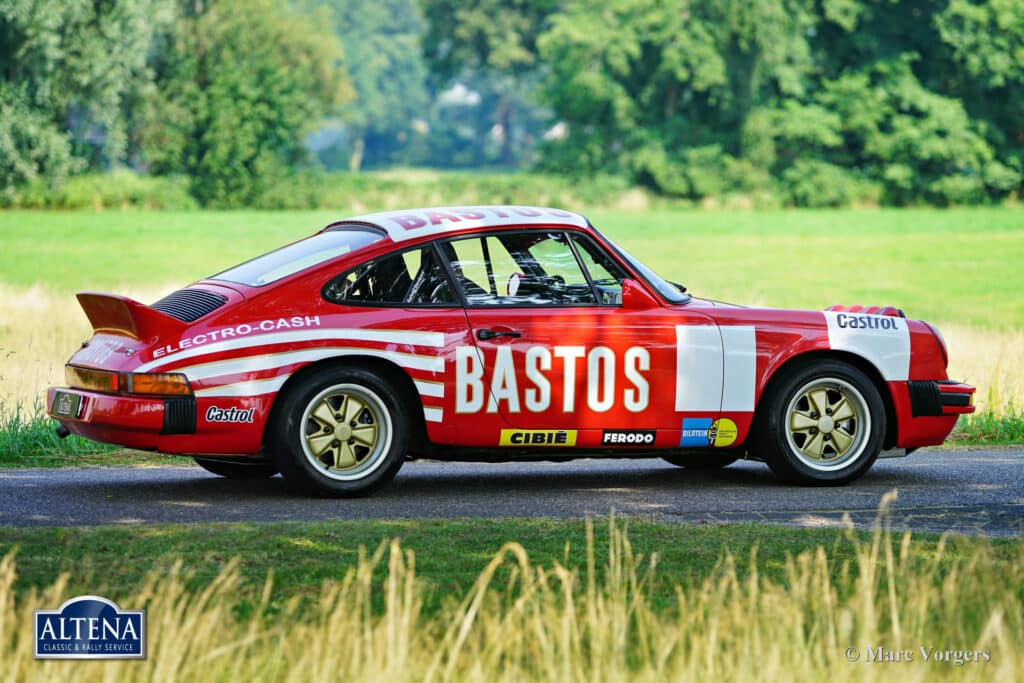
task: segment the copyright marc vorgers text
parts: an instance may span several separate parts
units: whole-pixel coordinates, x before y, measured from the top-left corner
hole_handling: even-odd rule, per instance
[[[852,662],[881,663],[907,663],[918,662],[942,664],[957,666],[975,663],[986,663],[991,661],[991,654],[989,650],[975,650],[953,649],[924,646],[906,649],[895,649],[882,646],[873,647],[847,647],[844,653],[848,661]]]

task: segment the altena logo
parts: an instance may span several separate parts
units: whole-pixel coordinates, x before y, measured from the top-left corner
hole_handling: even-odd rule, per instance
[[[35,658],[42,659],[144,659],[146,655],[145,610],[122,610],[113,602],[100,596],[80,596],[69,600],[62,604],[58,610],[36,610],[35,615]]]

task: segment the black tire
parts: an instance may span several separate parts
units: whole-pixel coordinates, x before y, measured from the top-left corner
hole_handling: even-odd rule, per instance
[[[877,387],[862,371],[844,362],[828,360],[800,365],[785,370],[773,383],[759,410],[755,432],[755,447],[775,474],[782,480],[811,485],[839,485],[848,483],[863,475],[874,463],[880,452],[886,428],[886,412]]]
[[[401,394],[382,376],[372,371],[353,367],[333,367],[308,377],[279,396],[269,427],[267,442],[276,463],[288,484],[304,492],[327,497],[353,497],[365,495],[390,481],[400,469],[408,450],[409,413]]]
[[[663,460],[678,467],[701,470],[712,470],[726,467],[739,459],[739,455],[733,455],[728,451],[719,450],[706,453],[687,453],[662,456]]]
[[[254,460],[247,458],[223,459],[194,457],[195,462],[210,473],[233,480],[254,480],[271,478],[279,472],[278,467],[272,463],[260,460]]]

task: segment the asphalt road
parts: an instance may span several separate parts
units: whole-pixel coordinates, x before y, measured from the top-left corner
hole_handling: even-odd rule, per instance
[[[697,524],[757,521],[809,527],[842,525],[846,513],[858,527],[872,528],[882,495],[894,488],[899,495],[892,512],[892,528],[1024,537],[1024,448],[1008,449],[940,449],[919,451],[905,458],[880,460],[868,474],[851,485],[835,488],[815,488],[780,485],[761,463],[741,462],[716,472],[682,470],[659,460],[591,459],[560,463],[468,464],[427,462],[407,463],[393,484],[371,497],[351,500],[312,499],[289,492],[280,477],[262,481],[231,481],[206,473],[197,466],[40,469],[0,470],[0,526],[190,523],[217,521],[254,521],[532,516],[569,517],[615,513],[653,516],[663,520]]]

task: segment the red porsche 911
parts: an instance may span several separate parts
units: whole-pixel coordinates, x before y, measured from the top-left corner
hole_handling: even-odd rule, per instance
[[[417,209],[359,216],[332,223],[313,235],[172,293],[150,306],[113,294],[82,292],[77,297],[95,331],[66,364],[66,387],[48,389],[48,413],[60,422],[59,432],[132,448],[193,456],[208,471],[231,478],[283,477],[303,490],[326,496],[362,495],[389,481],[408,458],[501,460],[587,457],[660,457],[681,467],[723,467],[742,457],[764,461],[782,479],[819,484],[849,483],[869,469],[885,448],[907,450],[943,443],[960,414],[973,412],[973,387],[947,379],[947,348],[938,330],[891,307],[836,306],[822,312],[749,308],[699,298],[658,276],[577,214],[555,209],[517,206],[472,206]]]

